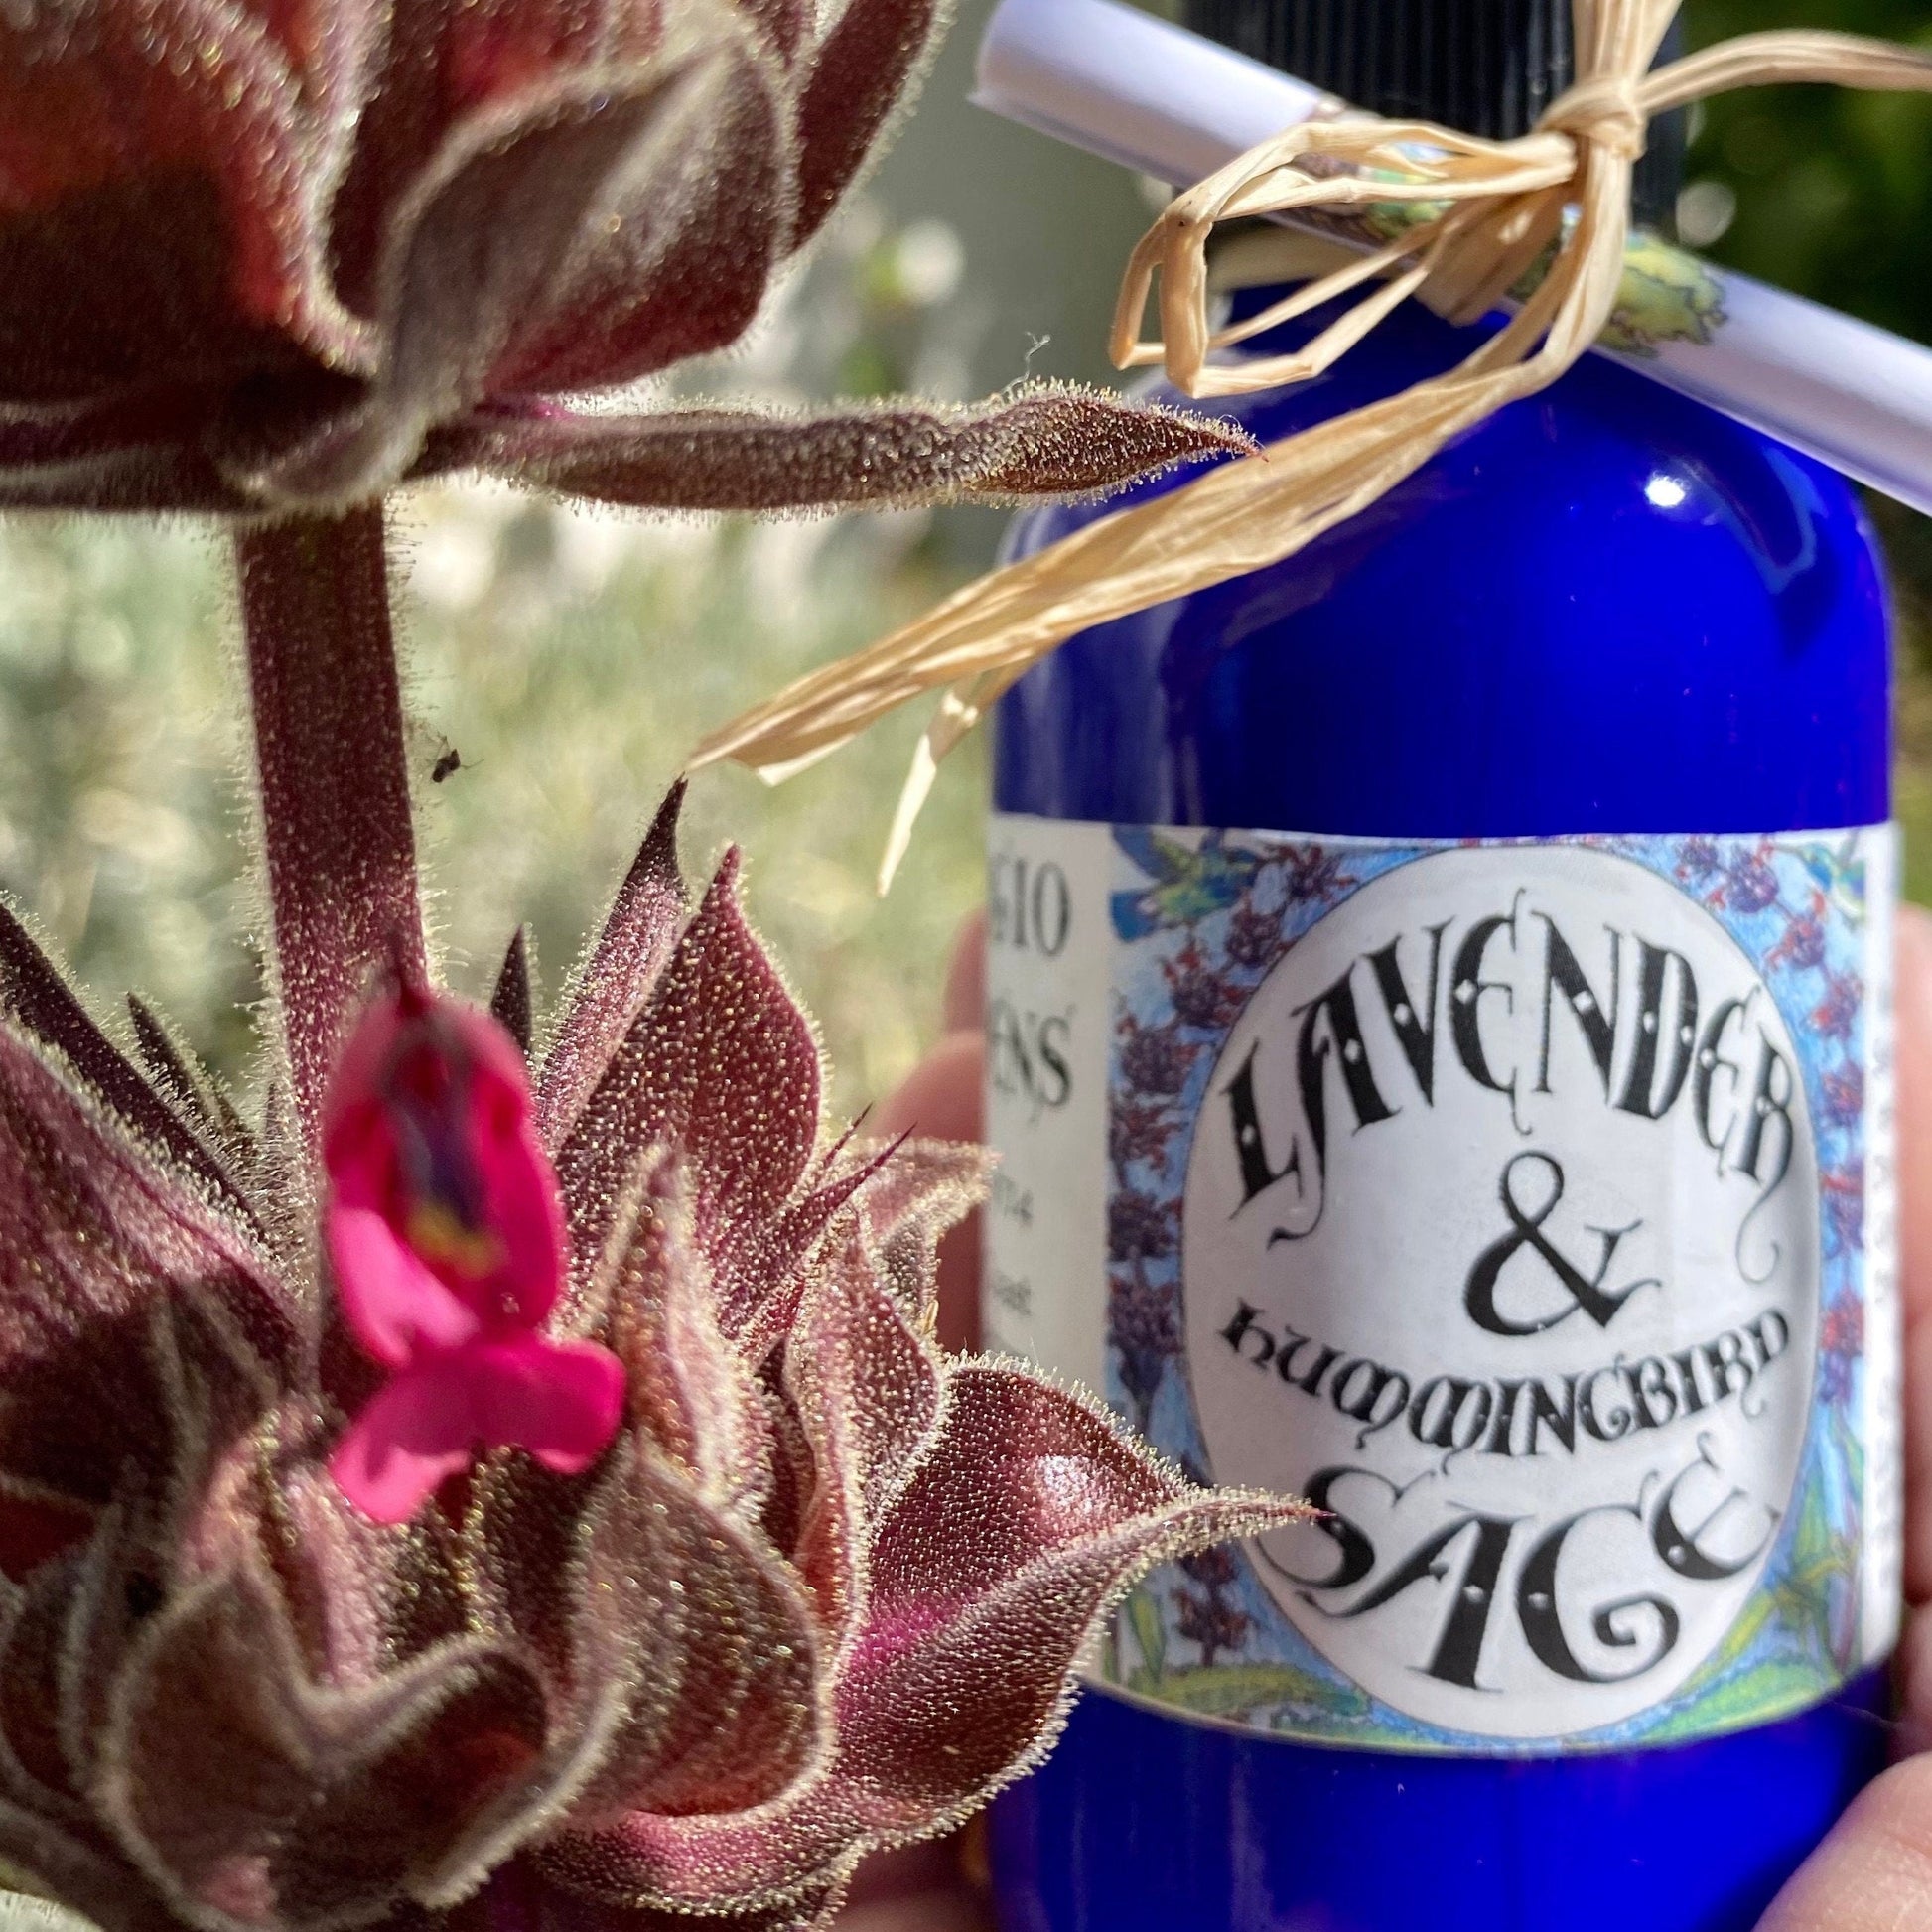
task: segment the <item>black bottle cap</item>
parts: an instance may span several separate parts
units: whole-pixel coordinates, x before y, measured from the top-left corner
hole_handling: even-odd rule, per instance
[[[1183,17],[1191,29],[1284,70],[1366,111],[1388,116],[1422,118],[1493,139],[1524,135],[1574,76],[1571,0],[1184,0]],[[1636,167],[1633,200],[1638,220],[1666,229],[1683,171],[1686,124],[1681,110],[1651,123],[1646,154]],[[1675,28],[1662,58],[1671,58],[1679,32]]]

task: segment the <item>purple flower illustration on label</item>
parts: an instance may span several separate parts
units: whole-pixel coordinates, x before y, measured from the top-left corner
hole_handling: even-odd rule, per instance
[[[1067,1059],[1099,1158],[1030,1196],[1064,1236],[1049,1314],[1012,1342],[1075,1373],[1100,1368],[1122,1414],[1186,1466],[1309,1494],[1326,1518],[1161,1573],[1128,1601],[1105,1670],[1120,1689],[1212,1721],[1381,1748],[1514,1751],[1626,1747],[1715,1733],[1817,1702],[1891,1643],[1897,1527],[1887,989],[1889,833],[1408,844],[1003,818],[997,836],[1065,871],[1076,915]],[[1027,989],[1030,967],[995,950],[994,983]],[[1035,1170],[1019,1142],[1007,1149],[1016,1178]]]

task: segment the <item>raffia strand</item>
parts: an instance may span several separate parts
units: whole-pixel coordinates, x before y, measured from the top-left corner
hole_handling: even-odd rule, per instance
[[[796,682],[704,741],[692,765],[732,759],[777,778],[837,749],[889,712],[937,689],[944,695],[915,756],[881,870],[882,892],[901,858],[940,762],[1021,674],[1074,633],[1286,559],[1367,506],[1495,410],[1549,386],[1585,352],[1612,319],[1628,240],[1631,174],[1654,116],[1720,92],[1775,82],[1814,81],[1871,90],[1932,92],[1932,54],[1843,34],[1801,30],[1749,34],[1652,69],[1678,0],[1574,0],[1578,78],[1521,140],[1487,141],[1426,123],[1355,116],[1298,126],[1258,146],[1176,198],[1132,252],[1109,343],[1120,368],[1162,364],[1173,385],[1194,398],[1243,394],[1322,372],[1411,296],[1457,321],[1491,313],[1547,257],[1546,272],[1509,322],[1449,372],[1214,469],[1163,497],[1106,515],[1042,550],[976,580],[895,634]],[[1206,248],[1226,220],[1356,211],[1376,205],[1417,211],[1406,231],[1232,328],[1212,329]],[[1302,350],[1232,360],[1224,353],[1281,322],[1351,294],[1356,302]],[[1150,300],[1161,325],[1154,340],[1139,335]]]

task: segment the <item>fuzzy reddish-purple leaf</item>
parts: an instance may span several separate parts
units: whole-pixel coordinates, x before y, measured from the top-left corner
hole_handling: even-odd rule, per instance
[[[838,1215],[850,1204],[862,1213],[867,1241],[887,1279],[901,1296],[909,1311],[929,1329],[936,1317],[936,1249],[938,1238],[980,1199],[990,1162],[983,1149],[934,1142],[852,1142],[825,1157],[822,1178],[802,1191],[772,1222],[762,1245],[763,1292],[735,1338],[749,1360],[761,1360],[789,1329],[805,1280],[801,1268]]]
[[[545,1716],[542,1743],[474,1822],[440,1873],[415,1891],[424,1904],[444,1908],[471,1894],[487,1873],[554,1823],[604,1765],[640,1698],[660,1695],[646,1641],[610,1612],[609,1600],[586,1602],[588,1591],[607,1598],[626,1582],[598,1574],[597,1536],[613,1481],[558,1476],[518,1454],[500,1456],[473,1479],[474,1501],[462,1546],[471,1629],[492,1637],[522,1659],[540,1687]]]
[[[813,51],[797,112],[800,186],[792,246],[799,246],[822,224],[879,145],[895,114],[905,102],[944,27],[949,10],[938,0],[848,0],[831,31]]]
[[[491,994],[489,1012],[511,1036],[527,1061],[531,1051],[533,1029],[533,996],[528,927],[519,924],[513,933]]]
[[[23,1583],[37,1568],[87,1537],[97,1521],[97,1506],[64,1493],[48,1484],[26,1480],[0,1470],[0,1573],[13,1583]]]
[[[595,1480],[566,1482],[506,1458],[480,1472],[466,1537],[480,1629],[515,1631],[543,1662],[552,1717],[551,1740],[516,1794],[517,1808],[498,1852],[547,1827],[560,1807],[596,1817],[643,1792],[662,1802],[752,1803],[788,1783],[813,1747],[823,1693],[815,1691],[811,1633],[797,1586],[765,1547],[715,1512],[681,1474],[632,1440]]]
[[[799,1415],[782,1386],[782,1363],[775,1355],[767,1358],[759,1377],[765,1415],[765,1429],[770,1448],[771,1487],[761,1512],[760,1525],[768,1542],[795,1564],[806,1512],[817,1480],[810,1443]]]
[[[813,0],[739,0],[740,11],[759,28],[780,60],[789,66],[806,43],[814,17]]]
[[[178,1923],[99,1830],[63,1826],[42,1812],[0,1797],[0,1860],[15,1885],[30,1885],[45,1896],[56,1898],[105,1932],[179,1932]]]
[[[202,1488],[197,1513],[177,1542],[173,1582],[181,1587],[256,1566],[275,1579],[302,1670],[317,1682],[345,1687],[371,1683],[400,1658],[446,1643],[469,1628],[452,1536],[436,1517],[399,1527],[374,1524],[349,1505],[317,1458],[327,1446],[301,1405],[290,1403],[265,1423],[253,1439],[238,1444]]]
[[[807,1186],[770,1224],[759,1246],[759,1290],[733,1339],[748,1361],[763,1361],[788,1332],[806,1286],[805,1264],[847,1204],[863,1185],[867,1175],[863,1170]]]
[[[129,4],[14,8],[0,18],[0,402],[85,400],[117,387],[288,369],[306,354],[351,366],[364,361],[367,345],[329,295],[321,263],[320,227],[307,191],[316,129],[280,50],[258,21],[225,0],[129,0]]]
[[[425,1899],[467,1890],[583,1786],[623,1715],[640,1656],[632,1634],[612,1639],[581,1672],[575,1648],[584,1533],[576,1520],[584,1488],[502,1461],[479,1472],[465,1540],[434,1514],[405,1526],[377,1526],[349,1507],[325,1470],[305,1457],[276,1477],[276,1501],[265,1510],[260,1493],[236,1493],[196,1536],[197,1554],[217,1579],[248,1572],[266,1557],[287,1612],[295,1679],[334,1693],[375,1693],[424,1654],[459,1656],[482,1641],[492,1646],[502,1695],[510,1696],[510,1718],[492,1701],[439,1719],[445,1763],[424,1765],[427,1777],[450,1772],[448,1790],[425,1782],[424,1811],[468,1812],[431,1864],[415,1868],[413,1882]],[[492,1768],[493,1789],[478,1786],[479,1768]],[[423,1843],[436,1835],[425,1821]]]
[[[299,1316],[263,1254],[190,1185],[162,1167],[104,1112],[70,1090],[51,1065],[19,1035],[0,1027],[0,1468],[83,1500],[106,1501],[127,1457],[154,1468],[169,1465],[173,1426],[153,1355],[153,1320],[173,1301],[234,1326],[264,1362],[286,1366],[295,1352]]]
[[[663,1145],[679,1152],[696,1240],[715,1272],[721,1326],[735,1335],[773,1288],[765,1231],[805,1175],[819,1129],[821,1074],[817,1043],[805,1019],[746,922],[737,901],[737,856],[726,860],[644,1007],[593,1092],[557,1159],[578,1269],[596,1268],[621,1199],[646,1153]]]
[[[847,1161],[866,1170],[866,1177],[851,1199],[862,1220],[868,1241],[878,1248],[912,1233],[933,1243],[982,1201],[998,1157],[988,1149],[973,1144],[916,1138],[891,1143],[858,1139],[847,1150]]]
[[[747,35],[717,48],[681,91],[672,117],[653,139],[644,164],[631,163],[609,207],[578,224],[583,241],[543,299],[529,302],[485,385],[495,396],[562,391],[625,383],[735,342],[755,319],[791,227],[790,147],[784,107],[758,48]]]
[[[138,996],[129,994],[126,1001],[137,1049],[149,1075],[164,1098],[193,1126],[207,1145],[218,1152],[233,1173],[250,1170],[258,1152],[254,1137],[224,1090],[185,1045],[175,1038],[164,1020]]]
[[[62,1747],[60,1662],[82,1558],[80,1549],[71,1549],[37,1569],[0,1614],[0,1793],[83,1828],[88,1815]]]
[[[760,512],[918,505],[945,501],[1016,502],[1035,497],[1077,497],[1097,494],[1178,462],[1253,450],[1245,431],[1214,420],[1092,391],[1040,385],[966,408],[907,402],[863,403],[805,416],[733,408],[672,409],[640,417],[558,413],[473,417],[432,437],[426,459],[437,468],[474,468],[528,485],[628,506]]]
[[[583,1105],[601,1079],[650,994],[676,942],[688,907],[675,842],[686,782],[679,778],[666,795],[613,902],[598,939],[577,976],[556,1035],[543,1062],[535,1096],[536,1118],[544,1143],[554,1151],[565,1143]]]
[[[476,1628],[461,1567],[461,1546],[457,1528],[436,1511],[425,1511],[422,1518],[404,1527],[399,1540],[384,1548],[383,1588],[375,1600],[382,1634],[378,1662],[415,1656],[437,1648]],[[342,1575],[327,1564],[327,1552],[317,1545],[314,1576],[320,1589],[342,1589]],[[324,1485],[335,1488],[324,1469],[316,1469],[311,1478],[320,1519]],[[519,1635],[514,1644],[528,1659],[528,1642]],[[375,1526],[390,1538],[399,1534],[392,1526]],[[338,1520],[355,1516],[351,1505]],[[340,1504],[339,1491],[330,1501]]]
[[[142,514],[160,511],[243,512],[249,500],[223,474],[203,443],[204,432],[220,407],[217,391],[175,387],[120,393],[84,403],[0,411],[0,507]]]
[[[853,1635],[852,1622],[866,1613],[869,1533],[892,1488],[915,1466],[939,1415],[941,1372],[930,1341],[916,1332],[850,1226],[806,1291],[784,1345],[784,1384],[809,1446],[814,1473],[794,1560],[817,1593],[823,1619],[841,1638]]]
[[[841,1766],[864,1789],[873,1821],[897,1831],[972,1804],[1045,1747],[1066,1702],[1071,1668],[1095,1618],[1137,1575],[1178,1553],[1255,1533],[1307,1515],[1303,1507],[1250,1493],[1200,1490],[1158,1461],[1090,1403],[1025,1375],[996,1367],[966,1366],[949,1377],[945,1414],[934,1448],[882,1520],[873,1544],[867,1633],[840,1689]]]
[[[692,1915],[590,1899],[546,1879],[535,1859],[523,1858],[502,1866],[481,1893],[457,1906],[447,1922],[447,1932],[788,1932],[822,1923],[837,1900],[829,1885],[774,1907],[707,1914],[695,1921]],[[396,1932],[417,1932],[405,1923]]]
[[[158,1549],[178,1549],[191,1536],[199,1515],[226,1469],[254,1433],[272,1418],[278,1406],[279,1380],[216,1306],[186,1298],[162,1298],[150,1313],[149,1354],[168,1429],[167,1460],[150,1465],[141,1475],[160,1497],[151,1511],[151,1533]],[[124,1505],[138,1492],[124,1474],[115,1496]]]
[[[630,1415],[663,1454],[679,1465],[713,1506],[747,1520],[757,1519],[770,1486],[770,1446],[764,1405],[756,1375],[719,1326],[710,1266],[696,1241],[676,1164],[667,1157],[639,1181],[621,1231],[610,1244],[615,1260],[603,1327],[609,1343],[624,1366]]]
[[[400,205],[466,120],[487,114],[553,77],[647,57],[661,32],[657,0],[475,0],[464,6],[414,4],[390,7],[381,60],[371,75],[350,165],[333,200],[329,224],[333,279],[349,308],[373,318],[385,235],[399,215]]]
[[[150,1494],[125,1496],[103,1511],[91,1536],[79,1550],[58,1663],[58,1716],[60,1742],[70,1777],[78,1790],[90,1790],[97,1769],[116,1677],[141,1622],[158,1608],[165,1595],[155,1544],[156,1523]]]
[[[309,1681],[271,1588],[245,1568],[184,1589],[149,1620],[119,1686],[96,1798],[131,1855],[180,1914],[202,1927],[318,1927],[372,1922],[404,1891],[432,1888],[463,1850],[476,1824],[535,1756],[544,1736],[541,1700],[527,1672],[485,1642],[462,1639],[362,1685],[339,1689]]]
[[[950,1375],[940,1426],[872,1539],[864,1618],[841,1660],[837,1688],[838,1754],[828,1769],[759,1815],[672,1818],[637,1812],[595,1833],[565,1835],[542,1855],[569,1884],[601,1897],[708,1910],[780,1901],[846,1870],[866,1849],[942,1831],[1034,1761],[1050,1741],[1074,1688],[1073,1669],[1096,1618],[1140,1573],[1183,1550],[1262,1531],[1303,1512],[1263,1496],[1196,1490],[1083,1401],[1013,1370],[968,1365]]]
[[[207,1125],[212,1118],[200,1092],[205,1080],[181,1046],[174,1040],[161,1017],[137,995],[127,995],[128,1011],[138,1052],[150,1078],[170,1103],[195,1119],[198,1126]]]
[[[587,237],[627,216],[643,160],[686,133],[711,61],[695,51],[614,76],[606,71],[541,87],[460,124],[392,216],[373,295],[382,344],[380,366],[367,391],[333,417],[291,419],[284,442],[267,439],[234,461],[237,480],[265,500],[327,508],[365,500],[387,488],[412,467],[430,426],[465,411],[495,387],[493,372],[584,255]]]
[[[979,1146],[928,1140],[909,1140],[896,1145],[889,1159],[877,1162],[854,1194],[852,1203],[884,1277],[922,1333],[937,1330],[938,1248],[940,1240],[983,1200],[997,1157]],[[864,1159],[878,1144],[860,1142],[851,1150],[851,1158]]]
[[[311,189],[321,199],[334,189],[357,129],[365,97],[373,81],[373,64],[390,33],[392,8],[382,0],[236,0],[238,10],[256,19],[282,54],[291,79],[303,103],[314,146]]]
[[[75,1788],[90,1791],[97,1771],[117,1677],[140,1625],[192,1570],[186,1556],[215,1499],[231,1491],[226,1474],[248,1455],[252,1429],[275,1399],[267,1378],[220,1325],[204,1319],[188,1307],[164,1304],[155,1311],[150,1338],[155,1371],[169,1425],[168,1457],[140,1470],[128,1469],[83,1547],[78,1548],[59,1655],[59,1736]]]
[[[246,493],[234,485],[203,449],[158,446],[131,450],[111,458],[69,466],[53,465],[9,471],[0,466],[0,510],[34,510],[112,515],[201,514],[225,517],[251,514],[259,508]]]
[[[142,1138],[219,1196],[229,1210],[252,1224],[252,1213],[228,1173],[210,1150],[162,1099],[103,1033],[16,915],[0,903],[0,1013],[62,1055],[79,1076]]]
[[[610,1743],[604,1762],[571,1809],[572,1821],[621,1817],[640,1807],[671,1815],[730,1812],[766,1803],[794,1782],[826,1748],[828,1691],[811,1614],[797,1579],[758,1534],[709,1506],[683,1475],[634,1438],[617,1465],[608,1503],[594,1525],[583,1571],[583,1613],[625,1639],[641,1663],[629,1717]]]
[[[604,1507],[613,1476],[603,1469],[565,1477],[543,1469],[524,1453],[506,1452],[489,1457],[475,1470],[461,1529],[461,1572],[471,1625],[506,1635],[513,1632],[546,1674],[549,1697],[560,1708],[580,1703],[588,1710],[596,1692],[586,1680],[612,1668],[616,1657],[601,1648],[602,1624],[588,1652],[580,1643],[584,1569],[594,1519]]]

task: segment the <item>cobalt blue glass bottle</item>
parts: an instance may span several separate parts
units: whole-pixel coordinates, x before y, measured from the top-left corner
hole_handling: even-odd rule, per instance
[[[1131,1423],[1199,1475],[1309,1494],[1323,1520],[1159,1571],[1127,1598],[1056,1754],[992,1811],[997,1908],[1011,1932],[1744,1932],[1885,1754],[1883,1674],[1898,1603],[1897,1350],[1890,1158],[1888,651],[1881,567],[1851,488],[1813,462],[1594,356],[1542,396],[1503,411],[1351,522],[1282,565],[1074,638],[1012,691],[997,717],[988,1024],[991,1135],[1006,1157],[988,1219],[988,1339],[1101,1387]],[[1513,134],[1566,76],[1565,7],[1542,0],[1212,0],[1195,22],[1364,105]],[[1475,340],[1411,305],[1321,380],[1234,405],[1271,441],[1449,366]],[[1015,543],[1034,549],[1099,512],[1073,508],[1023,518]]]

